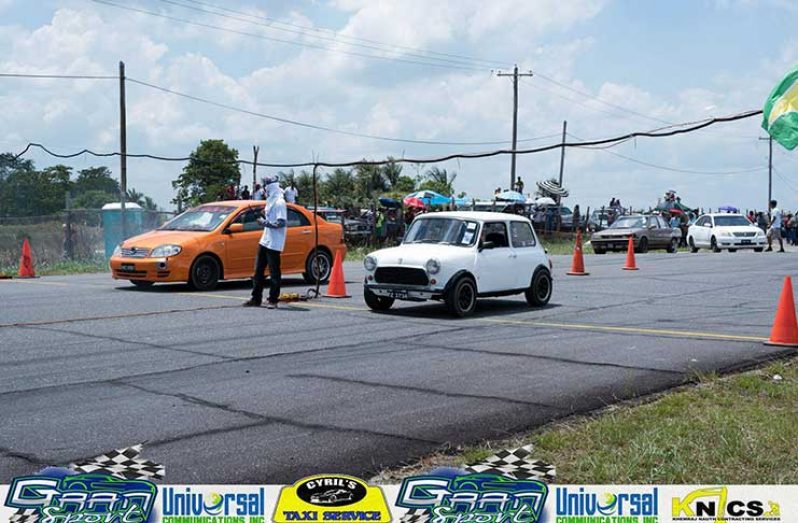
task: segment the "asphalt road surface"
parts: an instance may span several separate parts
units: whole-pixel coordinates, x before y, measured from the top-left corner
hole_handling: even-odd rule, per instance
[[[368,312],[362,301],[360,264],[345,264],[350,298],[293,304],[276,311],[239,307],[249,294],[247,283],[226,283],[212,293],[193,292],[181,285],[164,285],[141,291],[106,274],[0,281],[0,481],[53,464],[64,464],[117,448],[145,442],[145,457],[166,465],[168,483],[290,482],[309,474],[335,471],[364,476],[450,445],[505,436],[559,418],[683,383],[697,372],[729,371],[795,351],[761,343],[768,336],[784,275],[796,275],[796,254],[721,253],[637,255],[639,272],[622,271],[623,255],[588,256],[588,277],[564,276],[571,259],[555,256],[555,291],[549,307],[531,310],[520,297],[481,300],[475,318],[452,320],[440,304],[401,304],[387,315]],[[302,292],[308,286],[292,279],[284,290]]]

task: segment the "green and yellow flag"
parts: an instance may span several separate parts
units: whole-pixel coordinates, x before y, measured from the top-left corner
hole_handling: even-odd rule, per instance
[[[771,137],[787,149],[792,150],[798,145],[798,66],[786,75],[770,94],[764,106],[762,127],[769,133]]]

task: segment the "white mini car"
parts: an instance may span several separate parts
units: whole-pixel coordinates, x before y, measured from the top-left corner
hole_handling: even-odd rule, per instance
[[[364,291],[365,302],[372,310],[384,311],[390,308],[396,299],[412,301],[443,300],[454,315],[461,317],[469,315],[474,311],[478,297],[504,296],[523,293],[531,306],[542,306],[548,303],[552,293],[551,263],[533,229],[530,220],[522,216],[488,212],[440,212],[420,215],[411,224],[400,246],[379,250],[368,255],[364,261],[366,272]]]
[[[752,249],[757,252],[762,252],[767,242],[765,234],[760,228],[753,225],[745,216],[737,214],[716,213],[718,214],[706,214],[699,217],[694,224],[688,228],[687,241],[693,253],[697,252],[701,248],[710,248],[714,253],[726,249],[730,252],[734,252],[738,249]]]

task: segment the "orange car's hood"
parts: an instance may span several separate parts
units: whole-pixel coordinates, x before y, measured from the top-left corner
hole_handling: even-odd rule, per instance
[[[134,247],[141,247],[151,249],[161,245],[172,244],[183,246],[194,243],[199,239],[211,233],[202,231],[181,231],[159,230],[154,230],[132,237],[123,242],[123,247],[127,248]]]

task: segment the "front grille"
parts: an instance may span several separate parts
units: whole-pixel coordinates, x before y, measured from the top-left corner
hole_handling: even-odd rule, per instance
[[[735,232],[733,233],[735,237],[752,237],[756,236],[756,232]]]
[[[422,269],[415,268],[395,267],[378,267],[375,273],[375,280],[377,283],[390,284],[397,284],[423,286],[427,286],[429,282],[426,272]]]
[[[119,269],[115,271],[121,276],[144,277],[147,275],[147,271],[143,270],[131,270]]]
[[[149,253],[149,249],[142,247],[134,247],[130,248],[121,248],[121,255],[125,257],[132,258],[143,258],[147,257]]]

